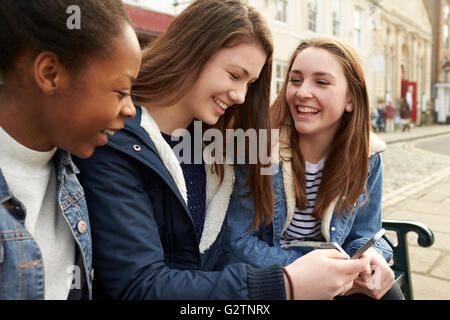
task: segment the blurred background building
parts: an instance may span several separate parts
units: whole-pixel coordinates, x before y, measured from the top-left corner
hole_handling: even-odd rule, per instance
[[[449,55],[450,51],[449,46],[450,5],[450,0],[429,0],[424,2],[426,6],[428,15],[429,15],[433,30],[433,45],[432,74],[433,96],[435,102],[436,120],[437,122],[441,123],[445,122],[450,123],[450,64]]]
[[[372,108],[385,105],[391,99],[398,108],[403,97],[408,101],[411,111],[411,120],[418,125],[449,121],[450,117],[450,63],[448,59],[449,45],[449,16],[450,0],[398,0],[394,1],[380,0],[248,0],[248,2],[262,12],[269,24],[274,38],[274,65],[272,87],[272,100],[279,91],[285,77],[289,57],[302,39],[319,36],[335,36],[343,39],[354,46],[363,60]],[[142,42],[148,41],[164,31],[173,18],[185,8],[191,1],[187,0],[124,0],[137,29]]]
[[[411,111],[411,119],[416,125],[450,122],[450,73],[449,46],[450,0],[398,0],[394,1],[382,0],[246,0],[265,16],[272,31],[274,42],[274,63],[272,87],[272,100],[279,91],[285,77],[289,57],[302,39],[319,36],[335,36],[341,38],[354,46],[363,60],[370,99],[371,107],[384,106],[391,99],[398,108],[403,97],[408,101]],[[173,20],[192,0],[123,0],[143,46],[165,31]]]

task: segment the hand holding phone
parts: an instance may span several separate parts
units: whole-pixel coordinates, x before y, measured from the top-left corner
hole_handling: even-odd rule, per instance
[[[324,243],[320,243],[320,249],[335,249],[344,254],[347,256],[347,260],[350,259],[350,258],[343,248],[336,242],[322,242]]]
[[[362,254],[366,251],[378,240],[385,234],[386,230],[383,228],[380,230],[367,242],[356,251],[351,258],[352,259],[356,259],[360,258]]]

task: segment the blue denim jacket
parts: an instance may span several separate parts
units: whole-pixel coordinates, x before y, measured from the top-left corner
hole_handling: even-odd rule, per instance
[[[245,185],[247,176],[244,166],[235,166],[235,191],[232,196],[228,210],[228,229],[229,245],[228,250],[232,257],[232,261],[237,260],[244,261],[254,266],[261,267],[275,264],[288,265],[304,254],[311,251],[312,247],[291,247],[287,249],[280,248],[279,243],[286,220],[287,206],[287,201],[281,163],[278,172],[273,176],[272,181],[274,193],[274,214],[272,223],[259,230],[248,230],[254,214],[252,199],[248,197],[237,196],[245,194],[249,191]],[[366,182],[367,193],[363,192],[354,206],[353,214],[339,218],[334,210],[330,218],[328,228],[329,234],[325,235],[326,241],[337,242],[350,256],[382,227],[381,218],[382,172],[382,164],[380,154],[376,153],[369,158],[369,170]],[[384,239],[380,239],[373,245],[384,257],[389,262],[392,257],[392,249]]]
[[[0,168],[0,299],[4,300],[17,299],[25,300],[44,299],[44,270],[40,250],[37,244],[25,227],[25,207],[11,194]],[[77,253],[76,262],[79,267],[79,273],[75,267],[75,280],[73,288],[80,291],[72,290],[68,296],[80,298],[91,298],[91,259],[92,255],[90,230],[86,204],[83,190],[78,181],[76,175],[78,171],[67,152],[58,149],[53,159],[56,167],[58,180],[58,197],[59,205],[73,233],[77,246]],[[77,279],[78,273],[81,279]]]

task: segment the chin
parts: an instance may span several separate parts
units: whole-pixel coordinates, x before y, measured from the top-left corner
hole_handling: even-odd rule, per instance
[[[210,117],[206,117],[202,119],[198,119],[205,123],[209,125],[215,125],[218,121],[220,117],[216,117],[212,116]]]
[[[69,153],[71,153],[79,158],[84,159],[91,157],[95,149],[93,148],[85,148],[82,150],[78,150],[71,152]]]
[[[316,131],[315,130],[314,128],[309,128],[303,125],[300,125],[296,123],[295,126],[296,131],[300,134],[306,134],[304,135],[312,134]]]

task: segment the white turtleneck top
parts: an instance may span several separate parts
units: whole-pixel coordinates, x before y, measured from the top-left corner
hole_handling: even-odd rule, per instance
[[[44,298],[48,300],[64,300],[68,298],[72,276],[73,266],[75,262],[75,241],[71,231],[59,207],[57,197],[57,179],[55,166],[51,160],[57,149],[46,152],[39,152],[28,148],[19,143],[0,127],[0,167],[10,190],[13,196],[23,204],[26,210],[25,226],[40,248],[45,277]]]

